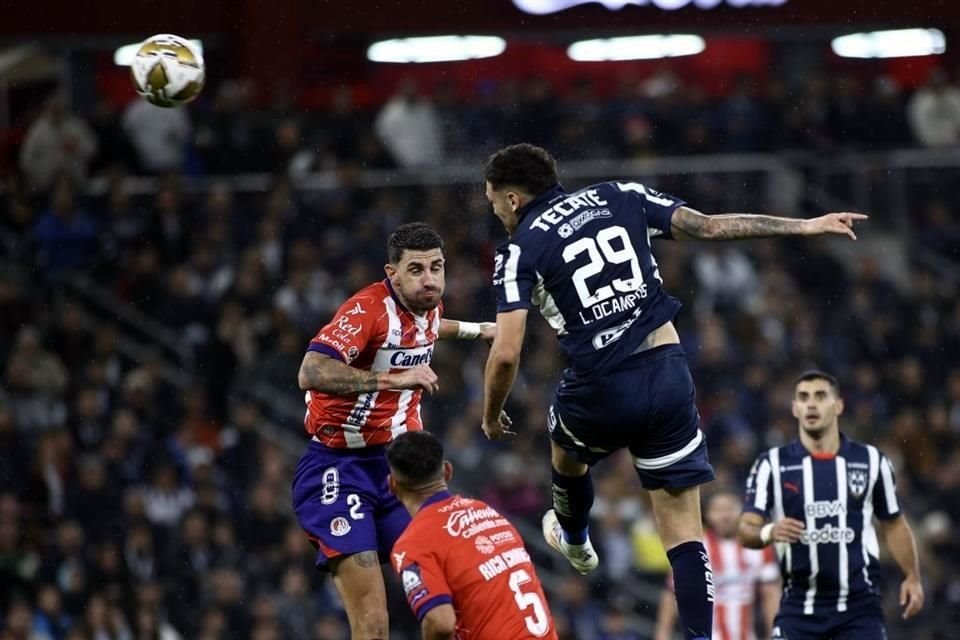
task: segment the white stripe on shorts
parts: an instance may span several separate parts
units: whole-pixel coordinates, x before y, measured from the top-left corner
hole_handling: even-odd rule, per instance
[[[703,435],[702,431],[698,429],[696,434],[692,440],[680,450],[666,455],[654,458],[644,458],[632,457],[634,466],[638,469],[644,470],[661,469],[673,465],[686,457],[692,453],[699,447],[703,440]]]

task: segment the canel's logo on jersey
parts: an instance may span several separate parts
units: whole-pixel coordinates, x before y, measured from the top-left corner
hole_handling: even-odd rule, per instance
[[[432,361],[433,348],[432,344],[416,347],[403,347],[389,342],[385,347],[377,350],[371,370],[378,371],[401,368],[408,368],[428,364]]]
[[[561,11],[578,5],[595,3],[600,4],[610,10],[620,10],[628,5],[643,6],[651,6],[663,10],[677,10],[691,5],[700,9],[712,9],[724,3],[732,7],[737,8],[752,6],[779,6],[785,4],[788,0],[513,0],[514,5],[523,12],[538,15],[544,15]]]
[[[858,499],[862,497],[866,490],[868,482],[867,476],[867,472],[863,470],[848,470],[848,486],[851,497]]]
[[[390,359],[391,366],[398,368],[407,368],[431,363],[432,357],[432,347],[429,348],[410,351],[396,351]]]

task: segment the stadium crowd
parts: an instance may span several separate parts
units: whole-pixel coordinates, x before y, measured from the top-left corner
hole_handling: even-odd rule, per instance
[[[434,224],[448,244],[446,315],[465,319],[492,320],[491,257],[502,233],[477,185],[361,189],[355,185],[358,168],[423,167],[462,159],[478,165],[486,150],[521,138],[554,148],[561,160],[754,150],[819,150],[960,144],[960,91],[941,74],[908,98],[883,78],[866,85],[851,78],[812,76],[798,87],[757,89],[744,79],[725,99],[713,100],[664,73],[599,104],[584,83],[558,102],[542,83],[507,89],[467,108],[441,90],[428,100],[407,85],[377,113],[359,113],[342,90],[326,113],[249,112],[242,83],[226,83],[209,102],[191,110],[158,110],[137,100],[120,116],[103,103],[85,119],[54,97],[27,130],[19,152],[19,171],[5,177],[0,214],[0,533],[0,640],[342,639],[347,630],[329,581],[312,569],[313,550],[288,513],[291,460],[259,427],[265,423],[301,436],[300,422],[245,392],[256,386],[297,401],[296,374],[306,343],[349,293],[382,276],[385,237],[397,224],[416,219]],[[903,504],[919,535],[929,604],[925,614],[904,628],[888,610],[892,638],[947,638],[960,620],[960,547],[954,534],[960,506],[960,349],[960,279],[908,262],[903,280],[893,282],[876,259],[841,260],[827,243],[797,240],[694,246],[663,242],[654,247],[667,288],[685,304],[678,324],[698,388],[699,406],[720,483],[740,489],[757,451],[795,437],[796,423],[789,415],[791,380],[806,365],[817,364],[837,373],[848,406],[841,427],[853,437],[877,444],[895,463]],[[546,324],[536,320],[510,410],[521,435],[507,446],[487,443],[479,430],[484,347],[474,344],[442,344],[434,361],[441,392],[425,401],[425,424],[444,438],[461,487],[517,518],[536,523],[546,504],[549,478],[544,413],[562,364]],[[588,640],[640,638],[625,629],[625,613],[653,616],[654,604],[638,605],[621,585],[638,581],[661,586],[668,567],[628,457],[615,456],[598,468],[594,531],[603,562],[595,580],[565,577],[550,592],[562,637]],[[164,374],[168,354],[151,350],[135,358],[123,345],[129,325],[96,316],[64,286],[79,273],[90,274],[101,289],[171,329],[188,351],[186,387]],[[935,254],[956,273],[960,266],[960,229],[950,200],[929,199],[915,234],[901,238],[908,255]],[[214,177],[198,190],[185,176],[270,172],[271,188],[253,195]],[[299,179],[326,168],[339,171],[336,188],[302,190]],[[717,208],[708,182],[675,194],[708,212]],[[130,194],[128,175],[159,174],[157,190],[148,196]],[[400,633],[414,629],[401,599],[391,611]],[[105,177],[106,192],[87,195],[88,176]]]

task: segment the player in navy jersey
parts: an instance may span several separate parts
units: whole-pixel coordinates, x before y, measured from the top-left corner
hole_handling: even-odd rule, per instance
[[[504,148],[491,156],[485,166],[486,195],[511,238],[497,250],[494,277],[498,310],[496,334],[486,367],[483,431],[494,440],[512,433],[503,406],[516,378],[529,308],[535,304],[557,333],[568,364],[546,420],[552,440],[553,507],[543,519],[544,537],[583,574],[599,565],[588,535],[589,512],[594,498],[589,467],[615,450],[628,447],[644,488],[649,489],[658,530],[671,562],[679,613],[687,638],[710,638],[712,625],[713,583],[703,539],[698,486],[714,478],[695,405],[692,379],[673,322],[681,304],[665,292],[651,249],[651,238],[719,240],[790,235],[840,234],[855,238],[851,226],[865,215],[842,213],[806,220],[739,214],[708,216],[686,206],[682,200],[631,181],[599,183],[569,194],[559,183],[555,161],[546,150],[526,143]]]
[[[886,640],[881,610],[880,591],[879,544],[873,521],[875,515],[889,551],[905,577],[899,590],[904,619],[912,617],[923,607],[924,597],[914,536],[898,504],[893,466],[875,446],[853,442],[839,431],[838,418],[844,410],[836,378],[822,371],[811,371],[799,376],[791,408],[799,423],[799,438],[785,446],[772,448],[757,459],[748,478],[744,511],[740,519],[738,537],[744,546],[757,549],[775,543],[785,584],[773,635],[774,640]]]

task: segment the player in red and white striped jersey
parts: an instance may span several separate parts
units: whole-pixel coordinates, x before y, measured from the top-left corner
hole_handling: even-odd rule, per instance
[[[708,498],[704,514],[706,526],[704,543],[712,568],[715,593],[714,598],[713,640],[756,640],[754,613],[759,592],[763,616],[764,637],[769,639],[781,592],[779,568],[775,557],[770,548],[762,550],[746,549],[737,542],[736,535],[741,504],[739,496],[730,490],[719,490]],[[672,579],[668,578],[668,587],[661,598],[656,629],[655,640],[670,640],[678,618],[676,601],[672,591]]]
[[[404,305],[388,278],[365,287],[347,300],[336,313],[334,320],[321,329],[311,341],[307,351],[338,360],[358,370],[373,372],[396,372],[419,368],[425,372],[431,361],[434,345],[440,334],[442,306],[436,293],[437,305],[419,316]],[[331,448],[358,448],[385,444],[404,431],[421,429],[420,402],[424,387],[403,388],[399,386],[362,392],[358,395],[337,395],[309,389],[305,393],[308,409],[305,421],[306,430],[318,441]]]
[[[400,226],[389,238],[385,280],[369,285],[347,300],[311,341],[297,377],[308,406],[304,427],[312,437],[297,467],[293,484],[293,506],[299,522],[318,551],[317,568],[331,571],[349,619],[353,640],[387,639],[388,623],[385,589],[379,564],[388,560],[391,547],[409,522],[410,515],[388,488],[385,445],[402,432],[423,430],[419,405],[423,390],[432,393],[438,389],[437,376],[430,367],[436,340],[446,338],[493,338],[494,323],[468,323],[442,319],[441,297],[445,288],[443,241],[437,233],[426,224],[414,223]]]

